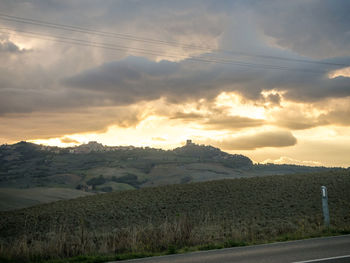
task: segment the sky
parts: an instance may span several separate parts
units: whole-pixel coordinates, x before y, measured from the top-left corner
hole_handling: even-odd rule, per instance
[[[350,15],[350,1],[344,0],[245,1],[195,0],[177,1],[157,0],[73,0],[0,0],[0,144],[9,144],[24,140],[45,145],[71,146],[94,141],[107,145],[132,145],[171,149],[183,145],[188,138],[196,143],[216,146],[227,152],[243,154],[258,163],[288,163],[305,165],[350,167]]]

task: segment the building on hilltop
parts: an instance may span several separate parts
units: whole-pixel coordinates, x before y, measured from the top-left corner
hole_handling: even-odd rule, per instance
[[[89,144],[83,144],[72,149],[74,151],[69,151],[72,153],[82,153],[99,152],[103,152],[105,151],[105,147],[101,144],[95,141],[91,141],[87,143]]]
[[[193,145],[193,144],[192,140],[188,139],[186,142],[186,146]]]

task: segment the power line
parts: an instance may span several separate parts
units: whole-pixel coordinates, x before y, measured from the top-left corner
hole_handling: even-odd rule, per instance
[[[303,63],[324,65],[331,66],[341,66],[345,67],[350,65],[341,63],[336,63],[317,61],[310,60],[304,59],[297,59],[278,56],[262,55],[243,52],[239,52],[231,50],[217,49],[194,45],[177,42],[173,41],[167,41],[156,39],[140,37],[135,36],[128,34],[116,33],[97,30],[76,26],[70,25],[60,24],[27,18],[23,18],[19,17],[0,13],[0,19],[15,22],[45,27],[68,31],[87,34],[121,39],[134,41],[157,45],[175,46],[193,50],[210,52],[223,53],[234,55],[275,60]]]
[[[173,41],[167,41],[148,38],[142,38],[127,34],[118,33],[102,31],[92,29],[76,26],[60,24],[42,21],[34,19],[23,18],[1,14],[0,12],[0,19],[16,22],[29,24],[42,26],[57,29],[64,30],[68,30],[74,32],[84,33],[97,35],[107,37],[114,37],[129,40],[159,44],[169,45],[176,46],[181,46],[187,48],[197,48],[204,51],[209,51],[212,49],[203,47],[186,44]]]
[[[240,61],[225,60],[220,58],[215,59],[209,59],[197,57],[189,57],[182,55],[167,55],[161,54],[156,51],[143,49],[139,48],[135,48],[123,46],[103,43],[97,42],[89,42],[81,39],[69,38],[61,36],[48,35],[32,32],[22,30],[7,28],[0,28],[1,29],[24,33],[28,35],[33,38],[52,41],[71,44],[80,45],[88,47],[94,47],[112,50],[119,51],[127,51],[131,50],[134,52],[149,55],[161,56],[169,58],[173,58],[177,59],[181,57],[187,60],[192,61],[212,63],[226,64],[239,66],[259,68],[268,69],[273,69],[286,70],[306,72],[315,73],[326,73],[323,71],[317,71],[306,69],[298,69],[281,66],[263,64],[251,63]]]
[[[63,43],[78,45],[89,47],[93,47],[100,48],[117,51],[130,51],[142,54],[160,56],[177,59],[182,58],[191,61],[222,64],[239,66],[244,67],[258,68],[269,69],[286,70],[313,73],[326,73],[323,71],[318,71],[306,69],[297,69],[284,66],[263,64],[246,62],[242,61],[230,60],[219,58],[188,57],[183,55],[177,54],[161,54],[157,51],[140,48],[129,47],[107,43],[96,42],[94,41],[89,41],[61,36],[52,35],[39,33],[35,32],[16,29],[8,28],[1,28],[0,26],[0,30],[7,30],[16,32],[20,32],[33,38],[52,41]]]

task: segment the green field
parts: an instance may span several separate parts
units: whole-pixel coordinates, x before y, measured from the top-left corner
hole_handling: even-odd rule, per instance
[[[35,206],[30,208],[0,213],[1,254],[8,257],[19,258],[23,261],[29,259],[61,258],[87,254],[118,255],[122,253],[162,253],[186,250],[192,247],[203,248],[213,248],[317,236],[326,233],[348,233],[350,229],[350,177],[349,170],[338,170],[314,174],[274,176],[235,179],[148,188],[102,194]],[[331,219],[331,228],[327,230],[323,226],[320,186],[325,184],[328,188]]]

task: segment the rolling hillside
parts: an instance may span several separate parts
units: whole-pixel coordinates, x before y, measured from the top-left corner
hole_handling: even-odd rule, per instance
[[[27,231],[45,231],[45,228],[54,227],[60,220],[68,222],[75,228],[83,217],[91,229],[112,229],[116,227],[123,227],[142,224],[163,222],[166,217],[169,221],[179,215],[186,215],[192,218],[201,218],[205,215],[209,215],[212,219],[225,218],[232,220],[238,225],[242,222],[255,221],[259,223],[277,219],[285,220],[309,217],[315,222],[322,222],[321,214],[320,187],[325,184],[328,188],[330,207],[333,220],[339,219],[350,226],[350,194],[348,190],[350,186],[350,175],[348,170],[341,172],[332,172],[302,175],[271,176],[217,181],[201,183],[192,183],[184,185],[174,185],[111,193],[83,197],[72,200],[54,202],[16,211],[1,212],[0,229],[1,236],[13,235],[14,230],[18,235]],[[34,221],[40,218],[37,229],[25,229],[24,220]],[[10,230],[15,224],[16,229]]]
[[[10,210],[23,208],[44,203],[47,203],[60,200],[71,199],[83,196],[92,195],[92,193],[66,188],[51,188],[38,187],[34,188],[23,189],[9,188],[0,188],[0,211]]]
[[[34,244],[46,251],[50,250],[47,244],[55,245],[58,241],[70,246],[72,255],[79,253],[84,245],[85,251],[106,253],[132,251],[162,251],[172,245],[177,247],[212,244],[223,242],[264,242],[268,240],[276,240],[319,235],[324,231],[322,214],[320,186],[325,184],[328,188],[332,229],[337,233],[346,233],[350,231],[350,177],[349,170],[343,170],[304,175],[268,176],[166,186],[94,195],[71,200],[54,202],[14,211],[0,212],[0,234],[2,244],[13,244],[24,239],[30,250]]]
[[[168,151],[150,148],[138,148],[130,146],[108,147],[95,142],[71,148],[61,148],[44,146],[23,142],[12,145],[0,145],[0,193],[3,201],[0,210],[14,209],[48,201],[44,196],[47,188],[61,188],[63,192],[71,188],[71,197],[82,196],[87,192],[92,193],[98,193],[118,191],[173,184],[183,184],[215,180],[267,175],[305,173],[330,170],[329,168],[288,165],[275,165],[271,164],[265,165],[255,164],[246,156],[226,153],[217,148],[210,146],[199,145],[189,142],[184,146]],[[11,190],[5,189],[28,189],[24,191],[17,191],[15,195],[9,196]],[[59,193],[56,197],[52,195],[50,200],[60,200],[61,197]]]

